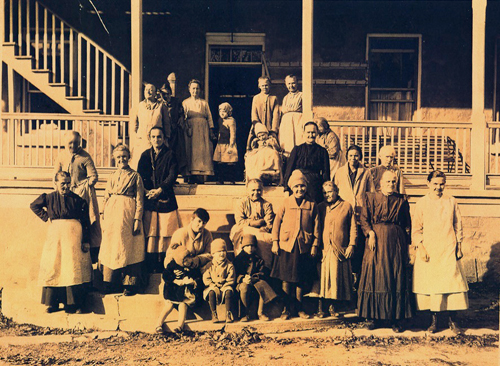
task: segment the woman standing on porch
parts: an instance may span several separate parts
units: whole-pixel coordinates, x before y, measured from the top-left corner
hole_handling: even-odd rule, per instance
[[[289,184],[289,180],[294,170],[299,169],[305,176],[308,182],[307,189],[307,193],[311,199],[318,203],[323,202],[322,186],[323,182],[330,180],[330,173],[329,158],[327,150],[319,145],[315,142],[318,131],[318,127],[314,122],[309,121],[304,126],[305,143],[293,148],[288,161],[286,171],[284,178],[284,184],[286,188]],[[291,189],[285,188],[285,190],[291,191]]]
[[[187,144],[188,155],[187,174],[190,175],[190,183],[202,183],[206,180],[207,176],[214,174],[212,155],[213,155],[212,142],[215,138],[214,131],[214,124],[208,103],[200,97],[201,91],[201,82],[193,78],[188,85],[191,97],[186,99],[182,103],[186,117],[187,133]],[[195,179],[197,177],[201,178]]]
[[[409,262],[408,247],[410,240],[410,230],[411,222],[408,202],[403,195],[396,192],[396,174],[387,170],[380,179],[380,191],[366,193],[366,197],[361,214],[361,227],[364,235],[368,238],[364,254],[358,292],[358,316],[368,319],[367,329],[375,329],[377,321],[383,320],[390,321],[394,332],[398,333],[404,331],[401,320],[412,317],[409,282],[407,267]]]
[[[416,295],[417,310],[430,310],[432,315],[432,321],[428,330],[431,334],[438,330],[438,313],[448,313],[448,325],[454,333],[459,334],[463,332],[456,322],[456,313],[460,310],[466,310],[468,306],[468,286],[465,278],[460,260],[463,256],[461,244],[463,237],[462,225],[460,212],[455,198],[443,193],[446,182],[446,175],[439,171],[433,171],[428,176],[429,193],[417,202],[413,219],[412,232],[413,244],[417,249],[413,275],[413,291]]]
[[[286,76],[285,83],[289,93],[284,97],[282,105],[282,115],[279,132],[279,142],[281,147],[284,151],[285,157],[289,156],[293,148],[303,142],[302,106],[302,93],[298,89],[298,81],[296,76],[292,74]]]
[[[174,152],[164,144],[165,138],[161,127],[153,127],[149,133],[150,140],[152,147],[144,152],[139,160],[138,171],[143,180],[145,191],[144,234],[146,238],[146,267],[149,272],[161,273],[164,267],[163,262],[173,234],[180,226],[177,202],[173,188],[178,174],[177,163]]]
[[[156,87],[152,84],[146,83],[144,90],[144,100],[139,103],[136,114],[133,126],[133,130],[135,134],[132,153],[134,162],[133,167],[137,167],[138,161],[142,153],[143,152],[151,147],[149,140],[149,132],[152,127],[160,127],[164,129],[165,137],[168,140],[170,136],[170,123],[168,111],[161,101],[157,101],[157,92]]]
[[[107,287],[106,292],[114,290],[110,287],[115,283],[123,286],[125,296],[135,295],[141,285],[141,271],[145,255],[144,238],[142,227],[142,221],[144,201],[144,188],[141,176],[129,166],[130,152],[126,146],[119,144],[113,151],[113,157],[118,168],[108,180],[104,197],[103,230],[103,239],[99,256],[99,269],[102,274],[104,283]]]

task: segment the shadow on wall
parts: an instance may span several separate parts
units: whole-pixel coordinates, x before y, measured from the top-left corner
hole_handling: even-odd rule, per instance
[[[491,246],[490,258],[486,264],[486,271],[483,277],[483,281],[489,283],[500,284],[500,243],[496,243]]]

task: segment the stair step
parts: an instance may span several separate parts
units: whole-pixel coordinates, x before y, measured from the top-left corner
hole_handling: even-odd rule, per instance
[[[71,100],[86,100],[86,98],[82,96],[67,96],[66,99]]]
[[[52,83],[49,83],[50,86],[55,87],[68,87],[68,84],[64,83],[50,82]]]
[[[32,72],[37,73],[46,73],[50,74],[51,72],[51,70],[47,69],[32,69]]]
[[[19,55],[14,57],[17,59],[22,60],[31,60],[34,58],[31,56],[23,55]]]

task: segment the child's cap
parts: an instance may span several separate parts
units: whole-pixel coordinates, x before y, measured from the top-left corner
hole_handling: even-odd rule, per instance
[[[242,237],[241,246],[242,248],[246,246],[255,246],[257,243],[257,241],[255,236],[251,234],[246,234]]]
[[[227,251],[227,247],[226,243],[224,239],[219,238],[214,240],[213,240],[211,244],[211,254],[213,254],[222,251]]]
[[[178,247],[174,249],[172,253],[172,257],[176,263],[178,265],[183,267],[184,259],[189,256],[190,253],[189,252],[184,246],[178,246]]]
[[[231,105],[229,103],[225,102],[219,105],[219,111],[223,110],[227,112],[229,114],[231,114],[233,109]]]
[[[303,173],[298,169],[297,169],[293,171],[289,179],[288,184],[289,188],[293,188],[295,186],[299,184],[302,184],[307,186],[307,180]]]
[[[269,133],[269,132],[265,125],[261,123],[257,123],[254,128],[255,134],[258,135],[260,133]]]

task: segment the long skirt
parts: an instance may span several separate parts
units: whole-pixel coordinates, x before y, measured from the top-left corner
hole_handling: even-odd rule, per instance
[[[229,237],[233,244],[234,252],[235,257],[242,251],[241,244],[241,240],[243,236],[247,234],[256,236],[257,242],[257,255],[264,260],[266,267],[271,268],[272,266],[273,255],[271,250],[272,244],[272,237],[270,233],[264,232],[257,228],[251,227],[250,226],[234,225],[231,230]]]
[[[433,312],[450,311],[464,310],[468,309],[469,304],[468,300],[468,296],[466,292],[458,292],[460,293],[438,294],[415,294],[416,300],[417,310],[421,311],[425,310],[429,310]]]
[[[82,240],[82,228],[80,222],[71,218],[70,220],[55,220],[51,222],[48,229],[47,238],[42,251],[39,276],[39,282],[42,287],[67,287],[91,282],[92,278],[92,265],[89,252],[84,253],[81,248]]]
[[[343,300],[348,301],[352,299],[353,279],[350,259],[340,261],[336,255],[334,254],[332,250],[324,250],[321,264],[320,281],[320,292],[319,296],[326,299]]]
[[[178,210],[176,210],[166,213],[158,213],[160,212],[146,210],[143,217],[144,229],[144,234],[146,238],[146,253],[164,253],[167,251],[172,234],[180,227],[180,220]]]
[[[181,127],[177,127],[171,131],[171,136],[170,140],[171,148],[175,153],[179,171],[180,175],[185,175],[188,161],[187,156],[185,132]]]
[[[280,155],[276,150],[270,147],[263,147],[251,151],[246,155],[245,162],[245,167],[247,179],[260,179],[263,174],[267,174],[273,176],[279,176],[281,179],[282,171],[282,167]]]
[[[405,233],[401,227],[392,223],[381,223],[373,225],[377,240],[375,251],[372,251],[366,244],[363,260],[358,293],[358,315],[368,319],[381,319],[394,320],[412,317],[412,309],[409,288],[409,279],[407,266],[408,260],[408,251],[405,238]]]
[[[145,254],[144,239],[144,235],[142,232],[138,235],[133,235],[134,218],[136,209],[136,202],[134,198],[122,195],[112,195],[107,202],[104,213],[103,232],[103,237],[99,257],[99,262],[103,265],[113,270],[124,268],[130,265],[144,261]]]
[[[47,306],[57,307],[61,303],[65,305],[80,307],[82,306],[85,300],[86,295],[90,287],[90,283],[85,283],[85,284],[63,287],[43,287],[42,294],[41,303]]]
[[[188,123],[192,128],[192,135],[189,139],[189,143],[188,148],[191,152],[188,163],[188,174],[193,175],[214,175],[212,155],[212,144],[209,138],[209,128],[207,120],[203,118],[189,118]]]
[[[304,142],[303,134],[303,130],[302,113],[298,112],[288,112],[282,116],[280,124],[279,135],[279,142],[281,147],[284,151],[286,156],[289,156],[293,148],[294,147],[299,145]]]
[[[317,270],[313,258],[307,253],[301,255],[297,243],[295,243],[291,253],[279,249],[277,257],[275,254],[271,272],[271,277],[276,278],[284,282],[287,282],[300,284],[304,287],[312,286],[313,282],[317,279]]]

